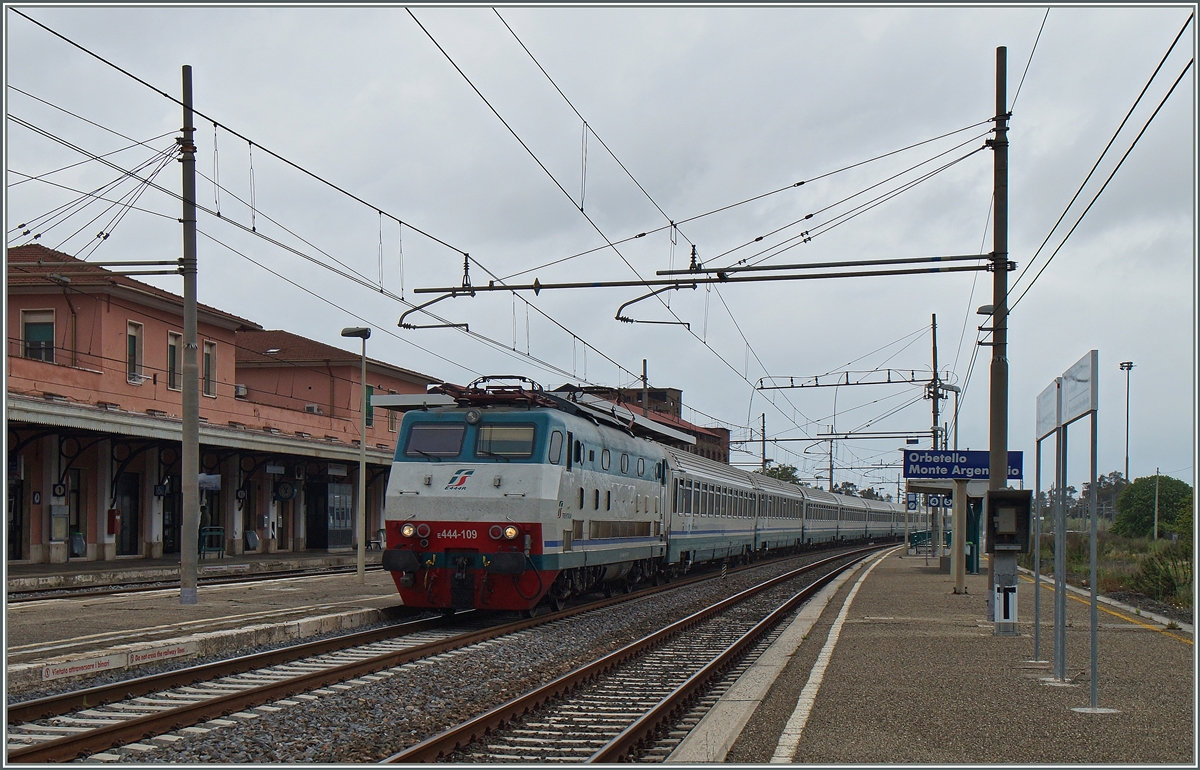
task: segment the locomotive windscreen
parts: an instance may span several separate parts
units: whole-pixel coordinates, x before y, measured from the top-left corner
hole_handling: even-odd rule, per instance
[[[405,451],[405,456],[450,457],[456,457],[460,454],[466,429],[465,424],[418,423],[413,425],[410,431]]]
[[[534,449],[535,425],[514,425],[496,424],[480,426],[476,446],[476,455],[481,456],[496,456],[520,458],[527,458],[532,456]]]

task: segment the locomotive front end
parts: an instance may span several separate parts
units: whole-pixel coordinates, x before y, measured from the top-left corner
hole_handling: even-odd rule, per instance
[[[389,481],[385,510],[385,548],[382,567],[391,572],[405,606],[439,609],[531,610],[543,597],[557,574],[544,560],[543,520],[558,513],[559,469],[538,460],[546,455],[548,425],[544,412],[516,409],[458,409],[406,413]]]

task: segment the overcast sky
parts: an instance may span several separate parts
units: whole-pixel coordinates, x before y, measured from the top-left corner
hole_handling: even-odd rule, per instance
[[[338,333],[343,326],[370,325],[369,356],[464,385],[482,374],[526,375],[550,389],[567,382],[633,386],[647,358],[650,384],[683,389],[689,421],[730,426],[735,440],[756,439],[734,462],[756,463],[762,414],[769,441],[848,431],[928,431],[933,416],[919,384],[756,391],[761,378],[862,377],[877,369],[931,376],[931,317],[936,315],[938,371],[962,388],[958,446],[987,450],[989,347],[976,347],[979,306],[992,302],[990,272],[733,284],[668,292],[625,309],[624,316],[660,324],[617,322],[616,311],[645,287],[484,294],[442,301],[429,310],[470,330],[398,328],[418,289],[462,285],[464,251],[476,287],[495,276],[511,283],[635,280],[687,265],[693,245],[704,266],[802,263],[979,254],[992,251],[993,151],[982,148],[995,113],[996,47],[1007,46],[1010,109],[1010,303],[1010,448],[1025,451],[1025,487],[1034,485],[1035,397],[1092,348],[1100,352],[1099,462],[1101,473],[1125,468],[1126,376],[1118,362],[1132,360],[1129,465],[1134,479],[1160,470],[1194,484],[1196,336],[1196,70],[1187,73],[1074,233],[1057,249],[1196,52],[1195,23],[1191,23],[1059,229],[1033,259],[1187,20],[1192,6],[961,8],[872,7],[660,8],[400,7],[16,7],[5,11],[6,225],[9,246],[29,241],[16,228],[121,175],[80,150],[131,170],[172,146],[182,121],[180,106],[18,15],[14,8],[163,92],[179,97],[182,64],[193,67],[199,205],[222,214],[199,216],[199,301],[262,324],[354,350]],[[182,252],[178,200],[150,188],[127,213],[94,205],[53,224],[39,219],[40,243],[95,260],[175,258]],[[836,442],[835,479],[895,492],[902,439]],[[768,459],[798,466],[803,478],[828,484],[829,442],[783,441],[766,446]],[[1088,428],[1081,422],[1071,431],[1071,485],[1087,481]],[[178,192],[180,164],[167,162],[154,181]],[[182,294],[180,278],[146,279]]]

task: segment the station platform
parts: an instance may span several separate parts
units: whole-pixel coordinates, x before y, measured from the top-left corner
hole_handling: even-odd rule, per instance
[[[376,569],[382,554],[368,550],[363,583],[356,578],[357,553],[350,551],[327,553],[309,551],[296,553],[248,554],[201,560],[198,603],[181,605],[179,586],[113,593],[83,593],[67,598],[35,598],[7,604],[5,619],[5,675],[8,697],[23,696],[61,686],[90,686],[109,676],[169,662],[242,653],[267,645],[290,644],[324,633],[342,632],[394,619],[403,609],[391,573]],[[8,584],[48,587],[51,581],[76,585],[126,585],[140,582],[179,579],[179,564],[177,555],[165,559],[8,566]],[[311,569],[310,575],[280,575],[280,580],[256,581],[252,576]],[[204,583],[204,577],[230,577],[231,581]],[[349,567],[348,571],[328,571],[333,567]]]
[[[954,582],[932,559],[907,555],[898,547],[866,562],[831,585],[804,608],[788,628],[695,727],[666,761],[674,763],[801,764],[1092,764],[1131,763],[1196,765],[1194,630],[1114,603],[1099,604],[1097,710],[1091,711],[1089,600],[1085,592],[1069,591],[1065,681],[1054,681],[1050,659],[1053,649],[1053,584],[1042,583],[1040,661],[1034,659],[1033,582],[1023,578],[1018,591],[1018,635],[997,636],[986,616],[987,570],[967,576],[965,596],[953,594]]]
[[[174,554],[160,558],[121,557],[107,561],[70,560],[64,563],[32,563],[10,562],[6,564],[7,591],[12,592],[84,587],[95,587],[159,581],[180,580],[180,554]],[[198,560],[199,577],[235,576],[299,570],[357,566],[357,552],[353,550],[323,551],[308,551],[217,555],[208,553]],[[379,565],[382,553],[379,549],[368,549],[365,553],[366,565]]]

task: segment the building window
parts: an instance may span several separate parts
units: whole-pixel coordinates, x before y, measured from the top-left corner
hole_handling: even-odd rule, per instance
[[[54,313],[51,309],[43,311],[22,311],[22,325],[24,344],[24,357],[49,362],[54,362]]]
[[[388,409],[388,431],[393,433],[397,432],[397,411],[393,409]],[[389,390],[389,394],[394,394],[395,390]]]
[[[216,397],[215,384],[215,380],[217,361],[216,362],[217,347],[215,342],[206,341],[204,344],[203,359],[203,392],[205,396]]]
[[[143,380],[143,353],[142,342],[143,328],[142,324],[128,321],[127,328],[127,381],[133,384],[140,384]]]
[[[366,427],[373,427],[373,407],[371,403],[374,393],[374,386],[368,385],[366,387],[366,403],[364,406],[366,412],[365,415],[365,423]]]
[[[182,346],[182,335],[172,332],[168,332],[168,363],[167,368],[168,388],[172,390],[181,390]]]

